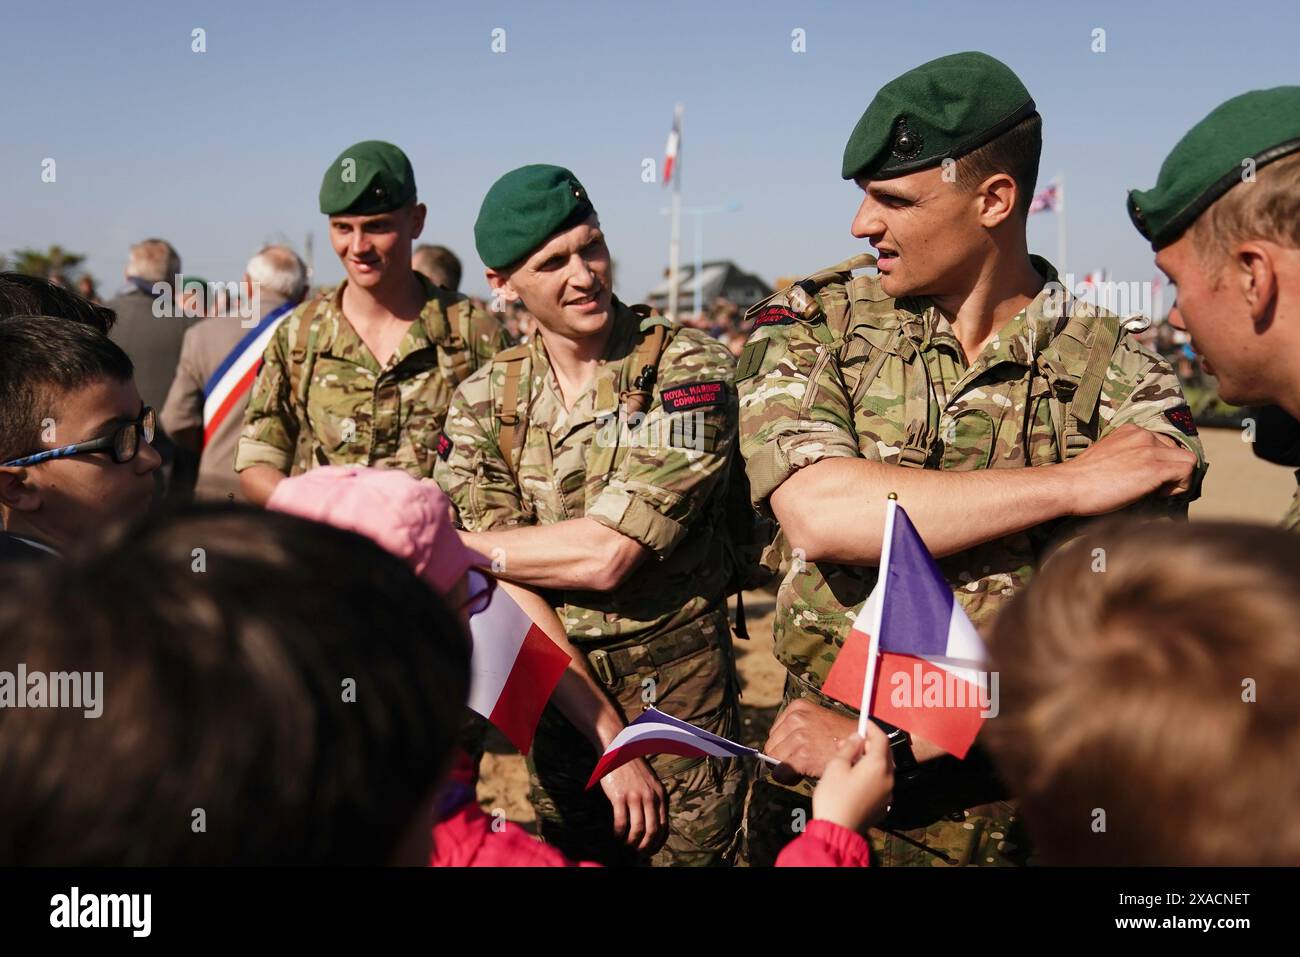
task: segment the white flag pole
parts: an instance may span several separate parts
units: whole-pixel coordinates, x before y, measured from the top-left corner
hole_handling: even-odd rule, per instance
[[[1058,257],[1057,269],[1063,283],[1066,279],[1067,271],[1066,259],[1065,180],[1064,173],[1059,173],[1057,179],[1057,199]]]
[[[886,517],[877,584],[874,593],[876,600],[869,643],[868,659],[865,674],[858,726],[858,735],[865,738],[872,696],[883,616],[891,548],[897,503],[897,495],[891,491],[886,504]]]
[[[669,287],[668,310],[669,316],[674,322],[678,321],[680,268],[681,173],[683,157],[683,122],[684,106],[678,103],[675,110],[675,119],[674,126],[677,132],[676,156],[672,173],[671,229],[669,259]]]

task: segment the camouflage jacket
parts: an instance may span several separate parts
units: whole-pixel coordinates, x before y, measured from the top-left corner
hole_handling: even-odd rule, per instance
[[[516,437],[517,469],[499,446],[506,366],[501,360],[479,370],[457,389],[447,421],[445,438],[434,476],[452,500],[463,528],[476,532],[524,524],[550,524],[586,516],[642,543],[654,553],[615,592],[573,591],[549,595],[573,641],[607,648],[640,643],[693,622],[718,605],[730,572],[720,531],[723,484],[733,452],[737,410],[733,383],[734,359],[725,346],[696,330],[674,326],[661,357],[653,398],[641,423],[619,421],[619,393],[628,386],[632,353],[644,334],[639,317],[616,299],[613,334],[599,370],[572,408],[567,410],[540,336],[528,342],[517,403],[527,405],[527,428]]]
[[[1092,324],[1098,311],[1082,301],[1051,304],[1047,288],[1000,332],[969,367],[949,322],[924,298],[893,300],[881,290],[877,276],[863,276],[822,286],[814,301],[796,284],[756,309],[755,329],[740,361],[737,382],[741,408],[740,442],[755,506],[766,509],[771,492],[799,468],[831,457],[856,457],[897,465],[909,441],[909,425],[918,419],[932,434],[924,467],[957,471],[1046,465],[1062,460],[1048,382],[1038,361],[1063,354],[1057,340],[1072,315]],[[776,655],[792,674],[819,688],[877,576],[876,568],[792,562],[779,588],[774,629]],[[1154,500],[1136,506],[1164,514],[1185,515],[1188,501],[1197,494],[1205,461],[1177,379],[1170,366],[1123,333],[1110,355],[1091,428],[1103,435],[1128,422],[1170,436],[1198,455],[1198,474],[1192,495],[1176,501]],[[972,621],[983,631],[1003,602],[1025,583],[1048,545],[1078,523],[1060,520],[984,543],[938,562]],[[1037,257],[1034,265],[1051,281],[1056,272]],[[826,315],[839,315],[842,335],[832,331]]]
[[[382,368],[343,314],[341,304],[346,282],[297,307],[278,327],[266,349],[250,398],[235,463],[236,472],[254,465],[267,465],[287,474],[296,474],[321,464],[358,465],[399,468],[421,477],[432,476],[438,440],[455,385],[511,344],[503,326],[464,297],[441,288],[417,273],[429,299],[386,365]],[[296,343],[307,342],[298,396],[292,395],[290,368]],[[300,326],[310,320],[309,338],[299,339]]]

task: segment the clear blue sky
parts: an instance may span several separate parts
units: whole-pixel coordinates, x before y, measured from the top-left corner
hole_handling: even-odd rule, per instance
[[[341,278],[315,200],[323,168],[348,144],[367,137],[393,140],[409,153],[430,215],[423,240],[447,244],[466,261],[466,292],[486,291],[471,235],[479,201],[497,175],[524,162],[568,164],[586,184],[600,212],[617,261],[619,295],[636,302],[659,279],[667,260],[666,190],[640,181],[643,157],[661,159],[675,101],[685,103],[683,197],[688,206],[740,202],[742,210],[707,218],[705,257],[730,258],[767,280],[832,264],[863,247],[848,234],[857,191],[837,175],[845,139],[879,85],[930,57],[981,48],[1009,63],[1024,79],[1045,118],[1041,182],[1062,171],[1067,177],[1070,270],[1079,274],[1105,265],[1116,279],[1150,279],[1153,257],[1124,214],[1124,190],[1153,183],[1160,161],[1180,135],[1220,101],[1248,89],[1300,82],[1296,49],[1300,18],[1296,3],[994,2],[797,3],[793,2],[290,2],[64,2],[6,3],[0,45],[0,251],[57,244],[89,254],[88,267],[108,293],[118,287],[129,243],[156,234],[178,247],[186,270],[213,279],[239,278],[246,258],[266,240],[288,240],[301,251],[305,234],[315,232],[317,280]],[[1053,258],[1057,248],[1054,216],[1031,218],[1031,248]],[[191,29],[206,29],[207,53],[191,53]],[[793,29],[806,30],[807,53],[791,52]],[[506,30],[506,53],[491,53],[492,30]],[[1093,28],[1106,30],[1106,53],[1091,52]],[[41,183],[41,163],[56,160],[57,182]],[[684,228],[683,259],[693,257],[689,220]]]

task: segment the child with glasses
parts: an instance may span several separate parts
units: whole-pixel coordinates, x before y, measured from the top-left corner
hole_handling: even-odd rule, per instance
[[[144,406],[135,383],[133,365],[125,353],[102,332],[88,324],[52,317],[0,317],[0,516],[4,521],[0,540],[0,561],[58,554],[111,519],[140,517],[151,507],[161,458],[152,445],[156,424],[154,411]]]

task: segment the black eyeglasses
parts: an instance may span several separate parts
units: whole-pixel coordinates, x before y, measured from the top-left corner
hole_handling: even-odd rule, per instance
[[[157,419],[153,408],[145,406],[137,420],[125,424],[108,436],[76,444],[48,450],[2,463],[5,467],[17,467],[37,464],[44,461],[84,454],[107,451],[111,453],[114,461],[119,464],[131,461],[138,453],[140,446],[140,438],[151,444],[155,438]]]

